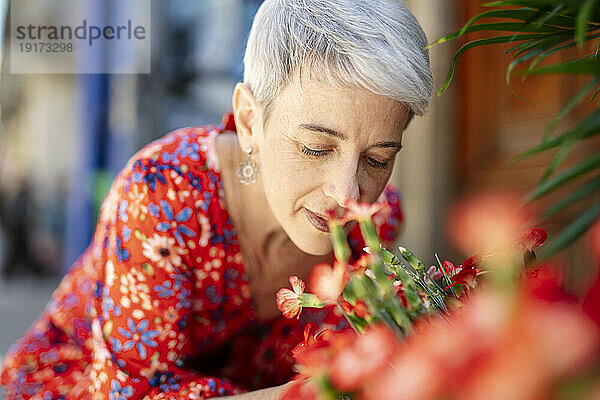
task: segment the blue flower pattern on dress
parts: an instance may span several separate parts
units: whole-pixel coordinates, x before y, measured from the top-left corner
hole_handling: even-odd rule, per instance
[[[182,223],[191,219],[192,211],[190,207],[186,207],[174,216],[173,214],[173,210],[166,200],[161,200],[160,203],[164,216],[168,219],[169,222],[161,222],[154,228],[160,232],[167,232],[172,231],[178,243],[181,247],[185,247],[185,242],[183,239],[182,235],[189,237],[195,237],[197,233]]]
[[[175,293],[171,288],[171,283],[170,281],[166,281],[161,284],[163,285],[155,285],[154,288],[155,291],[158,292],[158,297],[161,298],[168,298],[174,295]]]
[[[121,238],[117,236],[116,241],[116,249],[115,251],[117,255],[118,262],[121,262],[129,260],[130,256],[129,252],[126,248],[122,247],[122,242]]]
[[[147,330],[149,324],[148,320],[142,320],[136,327],[134,322],[129,318],[127,321],[128,331],[122,327],[118,327],[118,332],[127,339],[121,348],[121,351],[125,351],[129,350],[135,346],[141,359],[146,359],[147,353],[146,346],[151,347],[157,347],[158,343],[153,339],[160,334],[155,330]]]
[[[134,390],[131,386],[121,387],[121,383],[118,380],[114,379],[111,382],[110,400],[126,400],[131,398],[134,394]]]

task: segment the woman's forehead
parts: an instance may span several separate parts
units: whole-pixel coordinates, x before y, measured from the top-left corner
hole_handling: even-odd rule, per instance
[[[363,130],[370,127],[391,132],[403,130],[409,111],[408,106],[398,101],[362,89],[350,88],[340,85],[308,79],[292,81],[276,98],[272,110],[274,117],[288,123],[297,125],[299,127],[310,125],[327,129],[342,133],[347,133],[357,130]]]

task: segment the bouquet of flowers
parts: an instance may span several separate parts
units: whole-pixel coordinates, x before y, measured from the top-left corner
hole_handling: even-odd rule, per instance
[[[537,228],[522,229],[527,217],[511,197],[497,196],[473,200],[457,207],[451,216],[452,236],[456,245],[466,252],[476,250],[478,255],[469,258],[459,265],[437,259],[437,265],[428,268],[410,251],[401,246],[399,256],[381,247],[372,219],[381,206],[348,202],[346,215],[340,219],[330,214],[330,229],[336,260],[333,265],[321,264],[315,266],[309,279],[309,292],[299,277],[289,277],[292,289],[284,288],[277,293],[277,306],[287,318],[297,318],[305,307],[337,306],[352,329],[336,332],[329,330],[318,331],[309,323],[304,330],[305,340],[292,351],[299,375],[283,399],[483,399],[600,398],[600,279],[583,299],[578,299],[563,290],[558,272],[549,266],[536,264],[535,249],[547,240],[547,232]],[[343,225],[352,220],[358,221],[366,245],[364,254],[355,263],[350,263]],[[594,239],[600,242],[600,224]]]

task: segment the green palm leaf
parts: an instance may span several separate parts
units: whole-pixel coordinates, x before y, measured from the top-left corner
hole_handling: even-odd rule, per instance
[[[575,128],[549,140],[545,141],[540,144],[529,149],[517,156],[516,160],[520,160],[538,153],[560,146],[563,142],[568,141],[571,136],[580,136],[580,140],[594,136],[600,133],[600,109],[598,109],[593,112],[582,122]],[[581,133],[578,131],[584,131]]]
[[[600,83],[600,76],[596,76],[589,80],[587,84],[576,93],[567,103],[552,120],[548,126],[544,134],[544,141],[546,141],[554,131],[558,122],[574,109],[578,105],[582,102],[585,97]]]
[[[578,46],[582,47],[585,41],[585,36],[589,22],[590,18],[592,15],[594,6],[598,3],[598,0],[586,0],[581,7],[581,9],[577,17],[576,30],[576,38]]]
[[[600,202],[599,202],[589,208],[584,212],[573,222],[561,232],[559,236],[550,243],[548,247],[546,247],[540,255],[540,259],[543,260],[548,258],[557,252],[564,249],[584,234],[594,223],[600,216]]]
[[[592,154],[577,164],[559,173],[557,171],[578,143],[600,134],[600,107],[593,110],[571,129],[551,138],[558,123],[593,93],[589,101],[594,101],[600,90],[600,44],[594,54],[584,54],[574,58],[567,55],[561,63],[541,65],[550,55],[557,54],[575,46],[581,49],[587,43],[600,37],[600,0],[503,0],[483,4],[494,9],[483,12],[471,18],[461,29],[442,38],[431,45],[439,44],[475,32],[489,33],[493,37],[470,41],[459,48],[452,60],[447,78],[438,93],[442,94],[453,79],[458,59],[466,51],[475,47],[495,45],[503,43],[516,43],[505,52],[512,57],[505,76],[508,87],[516,68],[522,64],[526,67],[519,73],[522,77],[552,74],[590,76],[588,80],[562,108],[550,122],[543,136],[542,142],[517,156],[517,160],[553,149],[557,150],[537,186],[527,197],[528,201],[536,199],[578,179],[582,176],[600,169],[600,154]],[[596,204],[585,211],[566,228],[558,236],[544,251],[545,257],[563,249],[578,238],[600,215],[600,205]],[[548,209],[542,216],[547,217],[563,210],[578,201],[600,190],[600,175],[580,185],[579,189]],[[481,21],[491,17],[502,22],[485,23]],[[501,32],[514,32],[509,36],[497,36]]]
[[[580,189],[574,191],[567,197],[558,203],[543,212],[541,216],[543,218],[547,218],[558,213],[559,212],[581,200],[591,195],[595,192],[600,189],[600,175],[588,181],[580,187]]]
[[[532,200],[538,198],[549,193],[570,182],[576,178],[594,170],[595,169],[600,168],[600,152],[588,158],[582,162],[566,170],[552,178],[545,181],[538,185],[536,189],[526,196],[526,200]]]
[[[452,60],[450,70],[445,83],[438,92],[440,96],[447,88],[454,77],[456,65],[460,56],[468,50],[473,48],[493,44],[506,43],[521,40],[525,40],[543,38],[547,36],[546,34],[517,34],[519,35],[502,36],[486,39],[475,40],[463,46],[457,51]]]
[[[585,75],[594,74],[600,74],[600,62],[596,59],[594,55],[592,55],[582,59],[569,61],[567,62],[533,69],[524,73],[527,75],[558,74],[587,74]]]

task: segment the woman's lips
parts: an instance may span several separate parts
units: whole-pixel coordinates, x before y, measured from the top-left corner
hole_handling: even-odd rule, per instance
[[[327,220],[321,216],[305,208],[304,208],[307,218],[315,228],[323,232],[329,233],[329,226]]]

